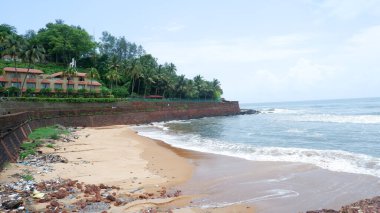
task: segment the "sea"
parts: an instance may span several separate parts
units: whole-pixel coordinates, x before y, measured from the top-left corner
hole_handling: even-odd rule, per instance
[[[240,104],[241,109],[254,109],[260,111],[260,114],[249,115],[227,116],[153,123],[134,127],[141,135],[164,141],[172,146],[196,151],[236,157],[252,161],[294,162],[310,164],[330,171],[369,175],[380,178],[380,98],[365,98],[363,99],[328,100],[293,102]]]

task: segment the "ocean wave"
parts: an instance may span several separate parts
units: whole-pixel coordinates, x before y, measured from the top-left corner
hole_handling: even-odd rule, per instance
[[[279,199],[293,197],[298,197],[299,193],[295,191],[291,190],[283,189],[275,189],[271,190],[265,191],[265,195],[260,196],[240,201],[234,202],[228,202],[212,203],[204,205],[199,206],[204,209],[208,208],[218,208],[225,207],[238,204],[251,203],[262,201],[275,199]]]
[[[264,109],[259,109],[260,113],[267,114],[272,114],[270,113],[277,114],[298,114],[306,112],[303,110],[286,109],[282,108],[266,108]]]
[[[342,115],[322,114],[304,114],[306,115],[301,115],[293,117],[292,120],[296,121],[313,122],[320,122],[339,123],[344,123],[365,124],[380,124],[380,115]]]
[[[164,141],[176,147],[197,151],[241,158],[254,161],[269,161],[286,162],[305,163],[310,164],[332,171],[371,175],[373,176],[380,177],[380,158],[373,157],[368,155],[338,150],[324,150],[300,148],[268,147],[258,147],[253,145],[247,144],[231,143],[214,139],[204,138],[195,134],[170,134],[166,131],[164,132],[151,129],[146,131],[139,131],[139,134]]]

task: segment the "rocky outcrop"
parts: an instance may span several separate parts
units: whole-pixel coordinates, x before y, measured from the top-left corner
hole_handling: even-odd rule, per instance
[[[246,115],[259,114],[260,112],[260,111],[252,109],[241,109],[240,113],[238,114],[242,115]]]
[[[305,213],[380,213],[380,196],[376,196],[378,197],[373,197],[375,198],[361,200],[351,204],[341,207],[340,211],[329,209],[318,210],[312,211],[308,211]]]

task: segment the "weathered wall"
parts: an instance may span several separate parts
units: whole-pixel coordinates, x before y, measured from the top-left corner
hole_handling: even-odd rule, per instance
[[[220,103],[206,102],[202,103],[186,102],[131,102],[127,103],[89,104],[52,104],[34,103],[33,108],[34,111],[19,112],[3,116],[0,116],[0,165],[7,161],[16,161],[20,145],[30,132],[37,128],[56,124],[60,124],[66,126],[80,126],[91,127],[112,125],[125,124],[136,124],[179,119],[187,119],[214,116],[232,115],[240,113],[239,102],[228,102]],[[31,110],[29,103],[18,102],[10,103],[19,106],[14,108],[16,112],[20,108]]]

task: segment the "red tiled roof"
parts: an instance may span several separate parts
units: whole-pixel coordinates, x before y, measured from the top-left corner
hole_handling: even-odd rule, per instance
[[[80,85],[86,85],[87,83],[82,81],[77,83]]]
[[[57,80],[53,83],[58,84],[63,84],[63,81],[61,80]]]
[[[68,84],[74,84],[74,81],[70,80],[69,79]]]
[[[7,82],[7,78],[6,80],[5,77],[0,76],[0,82]]]
[[[21,82],[21,79],[16,78],[14,78],[10,80],[12,81],[10,82]]]
[[[29,72],[28,71],[28,69],[26,68],[19,68],[15,69],[14,67],[5,67],[3,70],[7,72],[11,72],[26,73],[28,72],[28,73],[35,74],[43,74],[43,71],[35,69],[29,69]]]
[[[149,96],[145,96],[145,98],[155,98],[162,99],[163,97],[164,96],[156,95],[147,95]]]
[[[36,83],[36,79],[27,79],[26,82],[27,82],[30,83],[28,82],[32,83]]]
[[[100,86],[103,85],[98,82],[94,81],[93,81],[91,85],[91,82],[88,82],[88,85],[96,86]]]
[[[46,79],[44,79],[40,82],[42,83],[46,83],[50,84],[50,80]]]
[[[62,74],[62,72],[58,72],[50,75],[52,76],[50,77],[55,77],[63,75]],[[86,73],[77,72],[76,76],[81,77],[85,77],[86,75]]]

